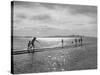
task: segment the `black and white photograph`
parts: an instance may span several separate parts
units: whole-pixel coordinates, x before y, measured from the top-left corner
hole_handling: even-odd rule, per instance
[[[89,5],[68,4],[58,3],[51,3],[37,2],[19,1],[12,1],[11,4],[11,73],[14,74],[20,74],[35,73],[54,72],[68,71],[85,70],[97,69],[97,6]]]

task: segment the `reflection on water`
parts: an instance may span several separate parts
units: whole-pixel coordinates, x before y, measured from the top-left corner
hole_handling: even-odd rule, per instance
[[[68,61],[70,58],[68,54],[68,52],[71,52],[69,51],[66,52],[66,51],[62,49],[62,51],[59,50],[55,51],[57,50],[52,51],[48,52],[50,51],[40,52],[39,52],[32,54],[31,53],[29,54],[15,55],[14,58],[14,63],[16,63],[16,65],[17,69],[15,69],[16,73],[19,68],[21,72],[24,71],[24,72],[29,70],[29,72],[43,72],[58,71],[62,71],[66,70],[66,66],[68,69],[68,65],[66,64],[69,64]],[[25,65],[27,65],[29,66],[26,66],[25,68]],[[31,65],[31,68],[29,67]],[[27,64],[31,64],[29,65]]]
[[[68,59],[66,61],[66,57],[64,55],[58,54],[60,55],[56,55],[52,57],[50,56],[48,56],[47,64],[49,64],[49,69],[52,71],[59,71],[57,70],[64,71],[65,69],[65,67],[67,63]],[[68,58],[68,57],[67,56],[67,58]]]
[[[42,52],[42,53],[37,53],[38,56],[37,57],[39,57],[39,58],[37,58],[38,60],[43,61],[45,63],[45,65],[47,65],[47,69],[48,69],[48,71],[63,71],[66,70],[66,66],[67,66],[67,64],[69,64],[68,61],[70,59],[70,56],[69,55],[68,52],[70,52],[70,51],[65,51],[66,49],[63,50],[62,48],[62,51],[60,50],[59,51],[52,51],[52,52]],[[39,55],[41,55],[39,56]],[[40,56],[42,56],[40,57]]]

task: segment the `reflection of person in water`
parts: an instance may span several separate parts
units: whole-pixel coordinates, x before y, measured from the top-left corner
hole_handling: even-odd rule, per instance
[[[31,44],[31,50],[30,48],[32,59],[31,57],[32,65],[33,67],[33,54],[35,51],[34,47],[35,49],[35,42],[40,42],[36,40],[38,38],[34,37],[33,38],[30,44]]]
[[[63,49],[63,44],[64,42],[62,38],[61,43],[62,41],[62,47]]]

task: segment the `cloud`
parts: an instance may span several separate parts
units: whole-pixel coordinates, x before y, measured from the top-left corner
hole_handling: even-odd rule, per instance
[[[49,21],[53,19],[48,15],[44,14],[41,14],[43,15],[39,15],[33,16],[29,19],[34,20],[40,20],[44,21],[47,20],[45,21],[49,20]]]
[[[26,15],[22,14],[17,14],[16,17],[22,19],[26,19],[28,17]]]
[[[19,33],[26,33],[24,32],[30,33],[30,31],[31,29],[31,31],[35,32],[40,29],[42,30],[38,32],[41,32],[41,34],[45,34],[47,35],[52,34],[49,32],[53,32],[52,33],[53,34],[57,35],[59,30],[59,35],[67,33],[65,32],[68,31],[71,35],[72,33],[70,32],[73,32],[86,35],[92,35],[93,37],[94,33],[96,36],[96,30],[95,32],[97,25],[97,7],[93,6],[87,6],[75,5],[61,4],[45,3],[29,2],[25,2],[15,1],[14,12],[14,24],[15,30],[16,32],[20,30],[21,32]],[[41,29],[42,26],[48,26],[46,27],[45,27]],[[37,30],[35,31],[34,28],[37,28]],[[57,33],[54,33],[56,29]],[[46,31],[48,33],[45,33]],[[34,34],[29,34],[32,35]],[[30,29],[29,31],[29,27]],[[32,29],[33,27],[33,31]],[[53,29],[50,29],[51,28]],[[27,30],[28,29],[28,32]],[[44,31],[45,29],[45,32]]]

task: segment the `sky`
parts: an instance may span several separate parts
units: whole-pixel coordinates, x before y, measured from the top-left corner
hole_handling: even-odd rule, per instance
[[[52,36],[59,35],[63,36],[72,35],[79,35],[90,36],[97,37],[97,8],[98,7],[94,6],[78,5],[64,4],[45,3],[33,2],[14,1],[13,10],[13,30],[14,36]]]

